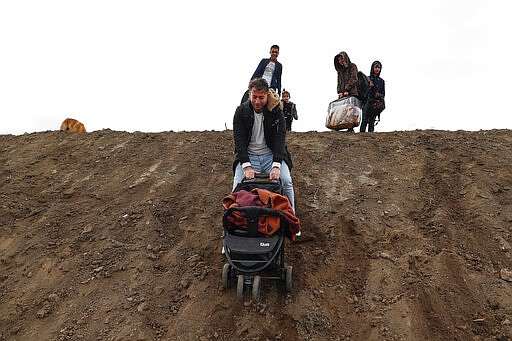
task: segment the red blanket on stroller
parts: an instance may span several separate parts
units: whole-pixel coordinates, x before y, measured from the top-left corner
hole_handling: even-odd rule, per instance
[[[295,235],[301,230],[300,221],[295,215],[287,197],[264,189],[256,188],[250,191],[240,190],[242,191],[232,193],[224,198],[222,202],[225,211],[231,207],[259,206],[268,208],[279,211],[284,215],[289,234],[292,240],[295,240]],[[261,215],[258,220],[258,232],[268,236],[273,234],[280,229],[280,218],[276,216]],[[247,220],[243,212],[237,211],[233,211],[228,218],[228,222],[238,227],[247,227]]]

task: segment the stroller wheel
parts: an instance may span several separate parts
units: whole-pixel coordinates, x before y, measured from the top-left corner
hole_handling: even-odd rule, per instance
[[[254,302],[259,302],[260,298],[261,276],[257,275],[254,278],[252,286],[252,298]]]
[[[244,296],[244,284],[245,278],[244,280],[244,275],[238,275],[237,290],[237,296],[239,300],[243,300]]]
[[[231,285],[232,279],[232,274],[231,267],[229,263],[225,263],[222,270],[222,284],[224,289],[228,289]]]
[[[291,266],[286,266],[285,271],[285,277],[286,291],[292,291],[293,285],[292,276],[293,278],[293,267]]]

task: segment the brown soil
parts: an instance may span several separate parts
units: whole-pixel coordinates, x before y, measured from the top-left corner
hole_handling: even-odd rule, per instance
[[[89,133],[43,132],[18,136],[0,135],[0,340],[508,340],[512,338],[512,131],[504,130],[472,132],[418,131],[364,134],[325,132],[293,132],[286,137],[295,163],[293,175],[303,235],[295,244],[286,240],[286,262],[294,268],[294,290],[290,293],[281,292],[274,282],[263,282],[261,302],[238,301],[235,289],[223,291],[220,277],[224,260],[220,253],[222,208],[220,201],[231,190],[232,132],[190,132],[131,133],[106,130]]]

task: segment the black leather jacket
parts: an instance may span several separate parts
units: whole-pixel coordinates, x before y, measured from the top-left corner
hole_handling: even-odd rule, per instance
[[[270,111],[265,107],[263,114],[264,135],[267,146],[273,152],[273,161],[281,163],[284,159],[290,170],[293,168],[291,157],[285,145],[286,128],[284,116],[278,105],[277,107]],[[246,101],[237,107],[233,120],[233,132],[235,148],[235,160],[233,166],[233,172],[239,163],[250,162],[247,149],[252,135],[252,130],[254,122],[254,110],[250,101]]]

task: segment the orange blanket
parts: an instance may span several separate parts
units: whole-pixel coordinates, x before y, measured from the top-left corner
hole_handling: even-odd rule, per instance
[[[249,192],[244,190],[238,192],[232,193],[224,198],[222,202],[225,211],[231,207],[260,206],[270,208],[279,211],[284,215],[287,227],[285,234],[293,240],[295,240],[295,235],[301,230],[300,221],[295,215],[287,197],[264,189],[256,188]],[[258,223],[258,232],[267,235],[271,235],[280,229],[280,218],[276,216],[271,216],[262,214],[259,218]],[[233,211],[231,217],[227,220],[236,227],[247,227],[247,221],[243,212],[237,211]]]

